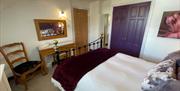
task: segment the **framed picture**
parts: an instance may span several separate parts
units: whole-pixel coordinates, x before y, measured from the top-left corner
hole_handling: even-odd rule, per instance
[[[159,37],[173,38],[180,39],[180,11],[167,11],[169,12],[164,12],[161,22],[161,23],[158,34]]]
[[[38,39],[39,41],[44,40],[59,38],[67,37],[67,32],[66,21],[64,20],[52,20],[38,19],[34,19],[34,21],[37,33]]]

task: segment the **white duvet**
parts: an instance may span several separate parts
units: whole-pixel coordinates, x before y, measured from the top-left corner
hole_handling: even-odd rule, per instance
[[[75,91],[141,91],[141,83],[146,75],[149,69],[150,69],[156,64],[154,63],[148,62],[144,60],[130,56],[120,53],[119,53],[114,56],[110,58],[106,61],[95,68],[82,77],[80,81],[79,81]],[[53,84],[63,91],[65,90],[60,86],[62,85],[52,78],[52,82],[55,83]]]

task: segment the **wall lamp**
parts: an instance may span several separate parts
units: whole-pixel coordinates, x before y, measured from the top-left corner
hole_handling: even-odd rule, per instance
[[[59,11],[59,16],[61,20],[66,20],[66,13],[63,11]]]

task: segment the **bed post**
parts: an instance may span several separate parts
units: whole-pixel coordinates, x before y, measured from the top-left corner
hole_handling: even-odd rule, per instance
[[[55,54],[54,55],[54,63],[57,64],[55,63],[59,64],[60,62],[60,55],[59,57],[60,53],[60,50],[58,50],[57,43],[54,47]]]
[[[60,52],[58,51],[56,51],[55,54],[55,56],[57,64],[61,63],[60,62],[60,55],[59,57]]]
[[[104,47],[103,46],[103,34],[101,34],[100,41],[100,48]]]

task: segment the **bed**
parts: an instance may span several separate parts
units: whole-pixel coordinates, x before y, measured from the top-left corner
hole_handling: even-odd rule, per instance
[[[175,89],[174,91],[179,91],[180,84],[172,85],[173,84],[180,83],[179,78],[180,80],[180,66],[176,64],[180,63],[180,50],[169,54],[158,64],[154,63],[138,58],[127,55],[119,52],[121,50],[117,50],[102,48],[108,44],[103,44],[103,37],[101,34],[101,37],[87,45],[70,49],[62,50],[58,50],[55,48],[56,53],[55,58],[58,64],[55,70],[51,79],[52,83],[62,91],[165,91],[164,88],[168,91],[172,91],[173,90],[167,90],[171,88]],[[60,55],[64,53],[65,55],[65,60],[60,60]]]
[[[62,71],[61,66],[62,68],[63,66],[62,65],[58,65],[51,79],[52,83],[62,91],[141,91],[141,83],[146,75],[147,71],[152,68],[155,64],[142,59],[133,57],[125,54],[119,53],[116,52],[108,49],[99,49],[95,51],[97,53],[94,53],[94,51],[91,53],[85,54],[85,58],[87,55],[91,55],[95,56],[95,61],[99,61],[101,62],[96,62],[96,66],[95,64],[93,68],[93,66],[84,71],[79,77],[76,72],[78,69],[75,69],[78,67],[75,67],[70,70],[69,69],[64,71],[65,73],[59,74],[57,74],[58,72],[61,73]],[[74,78],[70,79],[73,81],[64,80],[66,81],[62,84],[62,80],[58,80],[62,78],[64,74],[65,74],[65,75],[64,77],[69,76],[73,76],[76,78],[78,77],[78,80],[74,82],[73,84]],[[64,83],[69,83],[68,82],[71,84],[72,81],[73,85],[72,86],[70,84],[70,88],[71,89],[67,88],[67,84],[65,86]],[[88,65],[91,64],[92,59],[94,62],[93,58],[88,60],[84,60],[84,62],[88,61]],[[75,72],[76,75],[71,75],[73,74],[67,75],[66,75],[70,71]],[[102,59],[101,61],[98,57],[102,57],[103,61]],[[84,69],[81,67],[80,67],[79,69]],[[86,65],[83,67],[86,68]],[[72,67],[70,66],[69,66],[70,68]],[[74,58],[77,59],[79,58]]]

